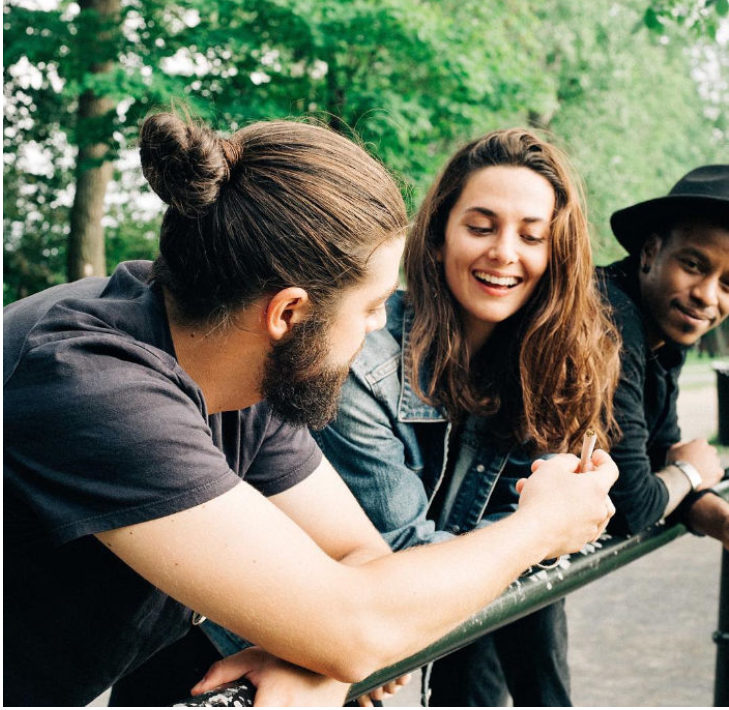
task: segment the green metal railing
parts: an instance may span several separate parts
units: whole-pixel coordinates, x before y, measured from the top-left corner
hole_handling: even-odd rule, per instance
[[[472,642],[480,636],[506,625],[543,607],[674,540],[688,531],[683,524],[672,525],[658,524],[628,538],[604,536],[601,540],[562,560],[559,566],[549,570],[540,570],[517,580],[501,596],[441,639],[413,655],[373,674],[363,681],[352,686],[348,699],[353,699],[407,673],[418,669]],[[729,553],[723,551],[723,557],[719,606],[719,624],[714,636],[717,648],[714,706],[724,707],[729,705]],[[205,705],[230,706],[244,702],[250,704],[252,690],[244,683],[224,690],[206,694],[182,704],[189,706],[201,706]],[[725,499],[729,501],[729,480],[725,480],[714,489]]]
[[[561,562],[560,566],[550,570],[540,570],[516,581],[496,600],[438,641],[412,656],[379,671],[352,687],[349,698],[354,698],[465,646],[484,634],[497,629],[552,603],[589,583],[643,556],[685,534],[688,530],[681,524],[670,526],[659,524],[628,538],[607,536],[579,553],[571,555]],[[719,627],[713,636],[718,645],[715,692],[715,705],[719,707],[729,705],[729,569],[729,556],[725,551],[723,561]],[[729,501],[729,481],[724,481],[715,488],[725,499]]]

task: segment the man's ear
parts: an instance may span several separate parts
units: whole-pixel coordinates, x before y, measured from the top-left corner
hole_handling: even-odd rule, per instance
[[[276,341],[281,340],[290,332],[294,325],[303,321],[309,316],[311,309],[311,303],[307,291],[298,287],[289,287],[278,292],[271,297],[263,314],[265,328],[272,339]]]
[[[644,273],[648,273],[662,245],[662,239],[658,234],[654,233],[647,238],[642,247],[640,257],[641,271]]]

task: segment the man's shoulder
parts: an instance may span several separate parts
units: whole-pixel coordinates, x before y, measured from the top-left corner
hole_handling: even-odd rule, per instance
[[[597,284],[604,297],[613,305],[621,305],[629,303],[638,308],[638,296],[637,265],[629,258],[596,268]]]
[[[85,351],[91,354],[111,353],[108,348],[112,343],[128,350],[133,343],[163,355],[171,356],[172,348],[162,304],[147,284],[150,262],[133,262],[120,265],[110,278],[88,278],[77,282],[57,286],[10,305],[4,311],[3,335],[4,339],[4,384],[8,382],[22,360],[35,350],[50,353],[56,348],[71,348],[73,352]],[[93,346],[96,341],[104,344],[100,348]]]
[[[53,308],[67,300],[97,298],[106,286],[108,279],[96,278],[88,278],[77,282],[55,286],[11,304],[3,308],[4,382],[8,380],[25,348],[30,334],[48,315]]]

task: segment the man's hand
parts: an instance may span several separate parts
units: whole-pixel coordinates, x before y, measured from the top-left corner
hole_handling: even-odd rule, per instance
[[[212,665],[203,679],[191,689],[191,695],[196,696],[245,677],[253,683],[257,689],[253,706],[262,707],[339,707],[344,704],[349,686],[285,662],[257,647],[253,647],[224,658]],[[380,701],[394,695],[411,680],[411,674],[407,674],[357,699],[361,707],[372,707],[375,700]]]
[[[702,484],[697,488],[700,490],[712,487],[720,481],[723,475],[723,471],[716,448],[708,443],[707,439],[695,439],[688,442],[680,442],[674,445],[669,449],[666,459],[667,464],[673,461],[684,461],[693,465],[698,471],[702,478]]]
[[[721,541],[725,549],[729,551],[729,503],[717,495],[710,493],[704,495],[691,506],[688,513],[688,523],[694,531],[713,537]]]
[[[374,707],[374,701],[381,701],[389,698],[395,695],[400,689],[411,681],[412,675],[409,673],[387,683],[383,686],[372,691],[368,694],[361,696],[357,699],[358,703],[361,707]]]
[[[555,557],[580,550],[588,542],[596,540],[604,530],[615,509],[608,495],[608,491],[618,477],[617,466],[606,452],[598,450],[593,453],[592,462],[594,470],[575,475],[579,465],[579,458],[570,454],[559,455],[547,460],[537,460],[532,466],[532,475],[527,479],[521,479],[517,484],[517,490],[520,494],[520,510],[531,510],[532,514],[548,521],[548,528],[552,534],[553,548],[547,557]]]
[[[254,647],[244,650],[218,661],[211,666],[204,678],[191,689],[191,695],[199,695],[236,680],[244,676],[257,687],[254,703],[254,707],[342,707],[345,701],[349,685],[323,676],[281,660],[260,648]]]

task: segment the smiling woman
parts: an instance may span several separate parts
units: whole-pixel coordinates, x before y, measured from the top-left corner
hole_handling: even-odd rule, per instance
[[[589,236],[576,185],[560,152],[527,130],[497,131],[464,147],[453,156],[425,199],[406,243],[405,266],[409,291],[396,293],[389,301],[387,329],[370,335],[344,388],[336,419],[317,436],[324,449],[388,542],[396,549],[441,540],[508,515],[518,504],[517,479],[529,475],[532,458],[549,451],[576,451],[586,429],[594,428],[605,446],[612,415],[611,396],[617,377],[617,335],[604,314],[594,286]],[[517,706],[570,705],[563,606],[556,604],[484,638],[474,645],[436,663],[431,673],[431,706],[503,706],[507,687]]]
[[[594,428],[605,446],[611,417],[610,394],[617,377],[617,337],[596,292],[588,226],[581,205],[581,185],[571,176],[567,158],[556,148],[521,128],[493,133],[464,147],[451,159],[425,199],[406,247],[405,264],[409,293],[416,314],[410,338],[412,369],[418,373],[428,360],[426,380],[412,379],[426,400],[449,411],[488,415],[499,412],[499,426],[508,438],[531,440],[539,450],[577,450],[587,428]],[[499,348],[483,348],[496,326],[500,325]],[[488,377],[474,377],[474,368],[489,371]]]
[[[526,167],[494,166],[481,169],[472,175],[450,213],[446,226],[444,243],[437,253],[437,258],[443,265],[446,280],[451,292],[461,308],[469,350],[475,353],[481,348],[498,324],[518,312],[529,300],[548,266],[550,230],[555,201],[554,190],[546,179]]]

